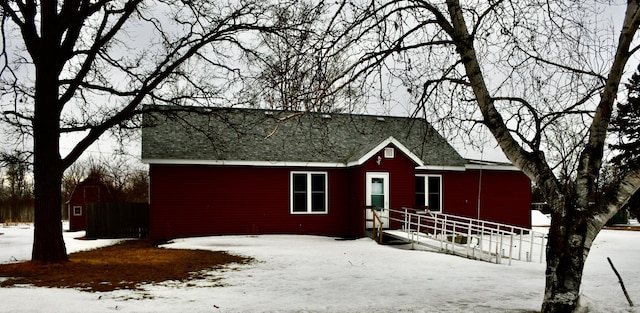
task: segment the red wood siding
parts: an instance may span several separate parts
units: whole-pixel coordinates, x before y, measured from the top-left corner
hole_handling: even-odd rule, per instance
[[[521,172],[517,171],[483,171],[482,176],[480,215],[487,220],[498,221],[527,228],[531,228],[531,184],[529,178]],[[479,171],[473,171],[478,173]]]
[[[481,219],[525,227],[531,227],[530,207],[531,203],[531,194],[530,181],[521,171],[471,170],[466,171],[420,172],[426,174],[442,174],[443,184],[443,213],[445,213],[477,218],[479,213]],[[478,192],[480,192],[480,208],[478,211]]]
[[[394,158],[384,158],[384,149],[381,150],[356,170],[355,175],[359,176],[356,185],[358,188],[359,201],[357,205],[362,208],[365,208],[366,199],[365,186],[365,176],[367,172],[388,172],[390,184],[389,189],[389,204],[390,208],[415,207],[415,168],[416,164],[405,155],[398,149],[392,145],[388,145],[396,150]],[[401,227],[401,223],[393,220],[390,224],[390,228],[397,228]],[[362,233],[364,233],[364,212],[361,220],[363,226]],[[379,165],[377,163],[378,155],[381,161]]]
[[[384,148],[361,165],[350,168],[296,168],[240,166],[150,165],[150,238],[163,239],[179,237],[232,234],[305,234],[355,237],[365,235],[365,176],[367,172],[389,172],[390,208],[415,207],[415,163],[396,148],[394,158],[384,158]],[[495,171],[483,170],[482,175],[480,213],[480,218],[530,228],[530,205],[531,199],[530,184],[525,175],[517,171]],[[477,218],[477,208],[480,174],[479,170],[453,171],[435,171],[419,170],[419,174],[442,174],[442,202],[443,212]],[[290,214],[290,175],[292,171],[311,172],[326,172],[328,180],[328,214]],[[391,222],[391,228],[401,227],[399,222]],[[381,163],[376,163],[379,155]]]
[[[226,234],[308,234],[338,236],[353,236],[352,217],[353,213],[349,198],[352,192],[348,183],[347,171],[343,169],[251,167],[247,166],[187,166],[151,165],[150,237],[155,238],[169,238],[191,236]],[[290,175],[290,171],[327,171],[328,185],[328,214],[290,214]]]

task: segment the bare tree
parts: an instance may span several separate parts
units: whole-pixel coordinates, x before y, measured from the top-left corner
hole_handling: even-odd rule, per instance
[[[146,203],[149,198],[149,178],[148,171],[144,170],[136,170],[129,173],[126,185],[125,185],[123,190],[124,200],[128,202],[141,203]]]
[[[362,96],[362,92],[339,83],[343,76],[343,70],[347,61],[342,53],[335,53],[327,48],[328,43],[324,41],[328,38],[324,28],[329,22],[331,6],[322,1],[315,3],[305,0],[296,1],[294,5],[280,7],[274,11],[274,24],[279,25],[300,25],[296,28],[285,27],[286,31],[281,33],[262,33],[259,38],[260,48],[263,53],[263,59],[256,74],[244,95],[248,102],[261,107],[306,112],[310,111],[321,112],[333,112],[343,110],[354,110]]]
[[[124,155],[111,155],[109,158],[89,159],[89,163],[87,176],[93,175],[105,184],[109,190],[114,202],[148,202],[148,171],[144,168],[137,167],[133,164],[131,159]]]
[[[511,162],[518,167],[536,184],[551,207],[552,219],[547,250],[546,284],[542,312],[571,312],[577,307],[584,264],[593,241],[599,231],[640,186],[640,172],[630,173],[604,195],[598,189],[598,179],[602,165],[607,131],[621,79],[630,56],[639,49],[631,43],[640,24],[640,9],[636,0],[626,2],[626,14],[613,18],[622,22],[617,29],[619,36],[614,36],[605,15],[611,8],[611,2],[549,1],[463,1],[455,0],[437,1],[405,0],[385,1],[371,0],[362,2],[344,1],[337,3],[336,16],[341,18],[327,28],[334,36],[332,49],[351,51],[353,64],[348,70],[351,79],[365,79],[384,70],[401,80],[416,104],[417,113],[460,133],[477,133],[480,126],[488,129]]]
[[[251,41],[260,32],[275,31],[270,18],[270,3],[256,0],[222,1],[192,1],[136,0],[120,1],[94,0],[40,1],[24,0],[0,1],[2,41],[0,48],[0,97],[2,101],[2,121],[24,139],[33,142],[35,224],[32,260],[48,262],[66,261],[67,257],[62,235],[60,207],[63,171],[73,164],[89,146],[110,129],[126,129],[138,126],[137,116],[145,109],[151,110],[158,104],[184,105],[188,104],[216,106],[229,104],[227,100],[241,82],[240,60],[254,51]],[[67,156],[60,155],[60,137],[77,132],[81,137]]]
[[[130,157],[123,155],[111,155],[107,158],[92,158],[77,161],[65,171],[63,178],[63,200],[68,201],[76,185],[89,177],[96,179],[105,184],[109,191],[114,202],[148,202],[148,173],[147,169],[134,165]]]

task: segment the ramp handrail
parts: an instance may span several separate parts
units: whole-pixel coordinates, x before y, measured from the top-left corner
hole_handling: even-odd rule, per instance
[[[408,208],[389,209],[389,221],[401,222],[402,230],[408,233],[408,238],[414,241],[427,240],[435,240],[439,242],[441,250],[458,254],[464,254],[468,257],[475,258],[488,257],[500,264],[503,258],[507,258],[510,265],[512,260],[532,261],[535,253],[539,260],[543,263],[546,244],[546,234],[522,227],[460,216],[427,211],[421,211]]]
[[[379,215],[377,214],[375,206],[370,208],[371,209],[373,217],[372,226],[372,239],[376,240],[377,238],[378,243],[382,243],[383,233],[383,222]],[[378,228],[376,228],[376,220],[379,224]]]

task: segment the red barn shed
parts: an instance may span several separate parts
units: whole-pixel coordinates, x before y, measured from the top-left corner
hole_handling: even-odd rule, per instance
[[[67,204],[69,220],[69,230],[74,231],[85,230],[86,226],[86,208],[88,203],[109,202],[113,200],[111,195],[106,185],[97,176],[90,175],[89,177],[76,185]]]
[[[524,227],[530,227],[531,192],[529,179],[513,165],[465,160],[424,119],[383,116],[287,112],[252,109],[217,109],[168,114],[152,113],[145,115],[142,133],[142,158],[150,167],[150,236],[157,239],[224,234],[306,234],[353,237],[365,235],[366,207],[391,208],[409,207],[479,218]]]

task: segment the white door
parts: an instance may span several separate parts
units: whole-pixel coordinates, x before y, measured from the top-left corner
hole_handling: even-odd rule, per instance
[[[382,219],[384,228],[389,228],[389,173],[373,172],[368,172],[366,175],[365,185],[366,183],[366,200],[365,202],[367,207],[371,206],[375,206],[378,216]],[[366,216],[366,228],[373,228],[373,214],[370,209],[367,209]]]

